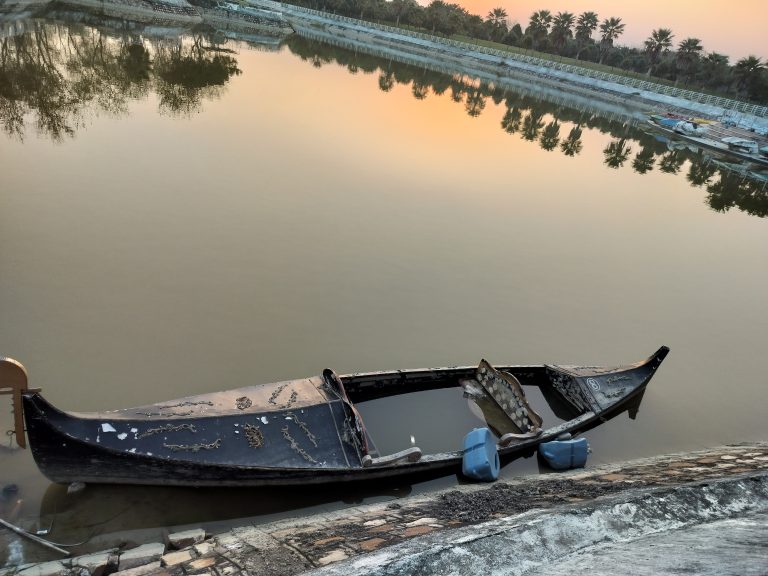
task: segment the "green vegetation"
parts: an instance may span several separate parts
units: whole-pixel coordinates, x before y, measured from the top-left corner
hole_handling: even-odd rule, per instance
[[[494,8],[484,18],[470,13],[459,5],[437,0],[422,8],[415,0],[287,0],[292,4],[370,21],[380,22],[495,48],[515,51],[534,51],[536,56],[673,85],[768,105],[768,70],[765,62],[755,56],[748,56],[731,65],[728,56],[714,52],[707,53],[698,38],[685,38],[676,45],[672,29],[661,28],[651,31],[642,49],[616,45],[626,26],[620,17],[610,16],[601,20],[597,13],[588,11],[577,16],[569,12],[559,12],[553,15],[549,10],[538,10],[531,15],[525,30],[518,24],[509,27],[507,12],[502,8]]]

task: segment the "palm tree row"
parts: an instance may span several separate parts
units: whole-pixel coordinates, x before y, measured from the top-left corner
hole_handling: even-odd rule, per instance
[[[565,11],[554,14],[547,10],[538,10],[531,15],[525,30],[518,22],[510,27],[508,12],[502,7],[491,9],[484,19],[470,13],[458,4],[434,0],[424,8],[414,0],[287,0],[295,4],[369,20],[390,22],[398,26],[404,25],[447,36],[465,36],[610,66],[686,85],[695,89],[703,89],[745,98],[761,103],[768,103],[768,72],[765,62],[755,56],[745,57],[730,66],[728,56],[714,52],[706,54],[699,38],[685,38],[675,46],[673,32],[667,28],[652,30],[642,49],[615,45],[626,28],[620,17],[613,16],[602,19],[593,11],[586,11],[578,15]]]

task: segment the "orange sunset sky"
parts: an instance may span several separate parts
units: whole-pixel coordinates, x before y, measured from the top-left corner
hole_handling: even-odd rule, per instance
[[[519,22],[524,29],[532,13],[537,10],[546,9],[554,14],[560,11],[568,11],[577,15],[587,10],[596,12],[601,19],[613,16],[620,17],[626,25],[625,32],[618,40],[617,44],[639,47],[655,28],[669,28],[673,31],[675,44],[688,37],[700,38],[706,52],[716,51],[730,56],[732,64],[743,56],[754,55],[764,59],[768,58],[768,0],[668,0],[664,2],[654,0],[445,0],[458,3],[472,13],[485,17],[491,8],[502,7],[508,12],[510,25]],[[425,6],[431,0],[418,0]]]

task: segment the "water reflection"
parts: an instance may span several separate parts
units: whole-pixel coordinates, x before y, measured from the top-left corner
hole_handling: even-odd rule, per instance
[[[254,39],[253,30],[225,30],[206,24],[190,28],[165,28],[165,34],[152,37],[148,24],[99,16],[59,4],[48,6],[48,15],[70,21],[63,23],[40,19],[28,20],[0,38],[0,122],[5,132],[15,139],[25,138],[25,119],[30,118],[38,132],[56,141],[72,136],[84,126],[87,115],[102,112],[118,116],[128,114],[130,103],[156,94],[160,114],[185,117],[203,110],[204,102],[220,98],[231,78],[240,74],[236,53],[228,44],[230,38],[247,39],[251,45],[273,49],[277,46],[274,34],[262,44]],[[506,108],[500,122],[501,129],[545,150],[573,157],[583,152],[583,128],[598,130],[614,138],[603,149],[603,164],[611,170],[630,169],[640,175],[656,171],[675,175],[687,170],[687,178],[693,187],[705,187],[709,206],[720,213],[736,208],[761,218],[768,214],[768,174],[743,165],[733,164],[656,136],[643,133],[629,118],[604,117],[595,109],[586,110],[561,98],[556,104],[500,85],[459,74],[452,75],[294,35],[284,42],[291,54],[316,66],[340,65],[350,73],[378,74],[378,88],[386,94],[397,85],[408,86],[413,97],[419,101],[446,94],[470,117],[477,117],[486,112],[488,100]]]
[[[96,485],[90,485],[81,492],[70,494],[66,486],[51,484],[43,497],[39,515],[39,526],[50,530],[49,537],[55,540],[65,540],[69,543],[84,542],[74,553],[100,547],[119,545],[132,538],[126,532],[142,529],[189,525],[202,526],[215,531],[218,524],[236,519],[251,518],[278,518],[298,509],[322,509],[382,501],[408,496],[412,489],[410,484],[369,486],[352,490],[347,486],[331,487],[297,494],[296,489],[278,488],[239,488],[229,489]]]
[[[335,63],[348,69],[358,63],[370,71],[373,58],[379,70],[379,88],[384,92],[390,92],[396,84],[410,86],[413,97],[422,101],[432,94],[440,96],[450,89],[451,101],[463,105],[465,113],[472,117],[480,116],[488,99],[505,104],[506,109],[500,123],[501,129],[511,135],[516,135],[549,151],[558,150],[569,157],[578,156],[583,150],[583,128],[596,129],[615,138],[603,150],[604,165],[612,169],[630,168],[637,174],[647,174],[657,168],[661,173],[680,174],[688,163],[687,180],[695,187],[706,187],[708,203],[712,209],[722,212],[737,208],[755,216],[764,217],[768,212],[768,173],[742,165],[723,163],[710,153],[705,153],[640,129],[641,125],[633,125],[626,120],[600,116],[595,110],[583,110],[563,102],[553,104],[501,86],[460,75],[449,75],[418,66],[399,63],[294,35],[286,44],[292,53],[318,66]],[[570,124],[567,135],[563,138],[564,124]]]
[[[0,122],[5,133],[22,140],[25,134],[25,117],[30,116],[38,132],[56,141],[73,136],[84,124],[86,115],[101,112],[117,116],[127,114],[130,102],[144,99],[153,92],[158,96],[160,113],[179,116],[200,112],[204,101],[218,99],[230,79],[241,73],[233,51],[223,46],[235,26],[237,38],[274,50],[286,30],[255,20],[228,20],[222,24],[216,10],[201,10],[210,21],[192,26],[189,15],[185,15],[181,22],[147,13],[120,17],[118,5],[109,5],[109,15],[66,3],[39,4],[32,18],[19,18],[11,3],[0,1]]]
[[[0,39],[0,119],[7,134],[20,138],[24,137],[24,117],[33,112],[37,131],[55,140],[74,135],[83,124],[83,115],[97,111],[118,115],[127,114],[130,101],[143,99],[153,90],[158,94],[160,112],[176,115],[184,115],[199,111],[204,100],[218,98],[223,88],[231,77],[240,73],[235,58],[230,54],[218,50],[209,37],[200,34],[182,39],[148,39],[132,34],[116,36],[97,29],[70,25],[52,24],[38,20],[31,23],[23,34]]]

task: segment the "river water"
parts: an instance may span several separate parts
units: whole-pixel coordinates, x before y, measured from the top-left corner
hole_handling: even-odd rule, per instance
[[[90,411],[137,405],[198,393],[317,374],[328,366],[340,373],[475,363],[537,363],[616,364],[640,360],[665,343],[672,351],[646,393],[637,421],[620,417],[589,433],[593,464],[767,438],[765,348],[768,341],[768,187],[759,175],[720,166],[700,152],[681,149],[641,130],[643,124],[497,87],[463,76],[447,76],[296,37],[241,40],[83,18],[63,10],[54,18],[18,22],[0,38],[0,351],[26,364],[32,385],[63,410]],[[29,451],[0,448],[0,483],[19,486],[2,500],[4,516],[61,542],[109,543],[116,532],[141,541],[139,530],[191,523],[217,529],[238,518],[265,519],[398,496],[457,483],[455,477],[429,483],[357,491],[317,489],[313,492],[92,486],[73,496],[38,473]],[[362,408],[381,447],[396,449],[436,436],[454,450],[473,421],[459,395],[432,392],[411,403],[385,400]],[[537,471],[535,459],[513,462],[503,472],[509,476]],[[12,427],[6,396],[2,398],[1,430]],[[19,561],[0,544],[0,561]]]

